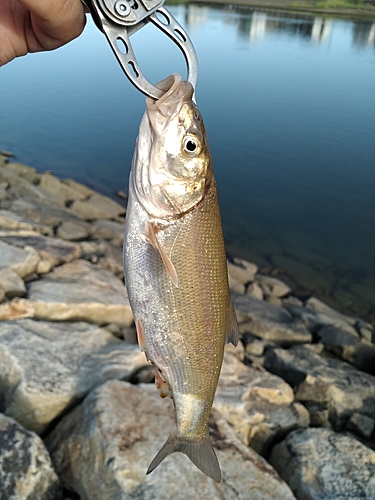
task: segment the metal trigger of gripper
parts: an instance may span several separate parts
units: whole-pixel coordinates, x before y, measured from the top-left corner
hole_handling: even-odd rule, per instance
[[[187,65],[188,73],[187,79],[195,89],[198,76],[198,66],[196,53],[192,43],[186,32],[173,16],[163,6],[164,0],[84,0],[83,2],[89,10],[97,27],[104,33],[119,63],[126,75],[136,88],[146,95],[158,100],[164,92],[153,85],[145,78],[137,62],[129,37],[150,21],[174,41],[183,53]]]

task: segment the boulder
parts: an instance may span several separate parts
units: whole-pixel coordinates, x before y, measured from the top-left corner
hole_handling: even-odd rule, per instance
[[[5,302],[0,305],[0,321],[11,320],[25,318],[33,318],[35,314],[35,311],[31,304],[25,299],[15,299],[10,302]]]
[[[124,224],[115,221],[107,220],[95,220],[91,225],[91,233],[99,236],[107,240],[112,240],[115,244],[119,245],[123,245],[124,231]]]
[[[82,222],[69,221],[65,221],[57,228],[56,235],[60,238],[70,241],[76,241],[84,239],[88,237],[90,233],[90,226]]]
[[[259,284],[265,294],[270,296],[279,297],[283,297],[291,291],[290,287],[280,280],[279,279],[261,274],[255,274],[255,282]]]
[[[5,242],[0,239],[0,244],[1,266],[4,268],[8,268],[14,271],[22,278],[23,278],[36,272],[40,259],[39,255],[35,251],[34,249],[28,246],[23,248],[23,249]]]
[[[88,199],[83,201],[74,201],[70,208],[86,220],[105,219],[115,219],[125,213],[125,208],[110,198],[96,193]]]
[[[7,321],[0,323],[0,385],[2,389],[0,396],[0,411],[14,418],[26,428],[38,433],[43,433],[54,420],[78,402],[94,387],[112,378],[129,379],[142,367],[148,366],[144,354],[140,352],[138,346],[130,345],[119,340],[106,330],[82,322],[74,323],[57,323],[36,321],[26,319],[15,321]]]
[[[291,432],[284,441],[274,447],[271,455],[270,462],[289,485],[298,499],[311,500],[326,500],[330,499],[351,500],[357,499],[374,500],[375,496],[375,452],[355,439],[348,436],[337,434],[330,429],[322,428],[311,428],[307,429],[301,429]]]
[[[253,298],[247,295],[243,295],[232,293],[232,298],[235,310],[239,312],[240,333],[250,333],[283,346],[289,346],[294,344],[311,342],[311,335],[300,320],[295,318],[284,308],[262,301]]]
[[[5,169],[14,174],[21,177],[27,181],[31,183],[38,182],[39,178],[40,177],[35,168],[16,162],[8,163],[4,166]]]
[[[360,339],[359,334],[354,330],[356,329],[343,328],[339,326],[332,325],[328,325],[321,328],[317,333],[317,338],[325,347],[329,351],[339,356],[343,354],[344,349],[348,346],[353,346],[360,343]]]
[[[53,234],[53,229],[49,226],[36,222],[16,214],[8,210],[0,210],[0,227],[3,231],[4,229],[13,230],[18,230],[35,231],[42,234],[50,236],[54,235]]]
[[[46,173],[40,175],[40,179],[39,186],[60,200],[65,204],[69,201],[76,200],[81,200],[85,198],[85,195],[79,190],[63,182],[56,177],[50,174]]]
[[[262,455],[267,455],[272,445],[288,434],[292,429],[309,426],[309,414],[305,407],[299,403],[294,401],[294,393],[292,388],[280,378],[264,371],[262,372],[246,366],[231,354],[226,352],[224,358],[223,365],[214,402],[214,408],[220,412],[234,429],[237,435],[244,444],[251,446],[254,450]]]
[[[71,179],[64,179],[63,183],[77,190],[82,194],[84,198],[87,198],[96,193],[95,192],[95,191],[80,183]]]
[[[258,283],[254,282],[248,285],[246,292],[250,297],[260,300],[263,300],[264,296],[263,290],[262,289],[259,285]]]
[[[306,308],[314,310],[331,316],[340,318],[346,322],[351,325],[355,325],[357,319],[340,313],[329,306],[317,298],[313,296],[308,299],[305,304]]]
[[[16,297],[23,297],[26,292],[26,288],[24,282],[16,272],[9,268],[4,267],[0,267],[0,288],[4,290],[6,297],[9,299]]]
[[[349,364],[339,360],[324,358],[314,352],[306,346],[293,346],[288,351],[279,348],[266,350],[264,368],[281,377],[295,389],[297,399],[307,402],[328,403],[330,419],[336,430],[342,430],[351,416],[355,412],[371,417],[375,414],[375,377],[369,374],[361,372]]]
[[[359,413],[354,412],[351,416],[347,424],[347,429],[351,430],[355,432],[362,437],[366,439],[371,439],[373,432],[375,428],[375,422],[374,418],[368,417]]]
[[[240,283],[245,284],[254,280],[254,277],[258,269],[256,265],[250,262],[244,261],[246,260],[236,258],[234,263],[227,261],[228,270],[228,274],[236,281]]]
[[[133,318],[124,283],[110,272],[84,260],[77,260],[56,268],[50,273],[28,284],[28,300],[35,310],[35,319],[59,321],[86,321],[100,325],[114,323],[124,327],[129,327],[133,322]]]
[[[288,487],[268,464],[253,451],[245,446],[236,438],[232,429],[216,412],[212,415],[210,428],[211,438],[222,470],[223,480],[219,485],[198,470],[184,454],[176,453],[166,458],[160,466],[150,475],[145,475],[149,463],[161,448],[174,424],[173,400],[160,398],[154,386],[147,385],[133,386],[125,382],[111,381],[92,391],[82,404],[66,415],[46,440],[54,464],[66,488],[76,491],[83,500],[113,500],[162,498],[166,500],[184,500],[188,498],[206,498],[211,500],[248,499],[250,491],[252,500],[294,499]]]
[[[370,374],[375,375],[375,345],[363,339],[362,338],[361,342],[354,344],[356,345],[345,346],[342,353],[342,358],[349,362],[359,369]]]
[[[0,239],[5,242],[23,248],[27,246],[33,248],[39,255],[42,258],[50,261],[53,266],[72,261],[74,259],[80,258],[81,250],[78,244],[55,238],[48,237],[28,232],[6,232],[2,231],[0,234]]]
[[[62,491],[59,480],[54,470],[48,453],[41,439],[35,434],[22,428],[15,420],[0,414],[0,496],[1,500],[58,500],[62,498]]]

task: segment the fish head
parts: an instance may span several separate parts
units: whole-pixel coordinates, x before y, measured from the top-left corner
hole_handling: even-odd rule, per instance
[[[196,105],[193,101],[193,87],[189,82],[183,81],[180,75],[173,75],[157,85],[165,91],[164,95],[156,101],[150,98],[146,100],[147,110],[142,122],[138,142],[138,157],[133,164],[133,170],[138,170],[135,174],[135,186],[139,200],[149,214],[158,218],[179,217],[190,210],[202,200],[210,184],[212,177],[211,157],[206,133],[202,117]],[[144,137],[140,143],[142,131]]]

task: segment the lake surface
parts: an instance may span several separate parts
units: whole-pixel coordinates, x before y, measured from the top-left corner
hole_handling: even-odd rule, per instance
[[[193,4],[167,7],[186,28],[198,52],[200,71],[196,95],[209,135],[219,192],[228,253],[255,261],[266,271],[285,279],[302,295],[310,291],[343,311],[375,318],[375,26],[372,20],[350,21],[226,6],[218,7]],[[54,173],[63,178],[71,177],[112,196],[119,190],[127,190],[127,180],[139,122],[144,111],[144,97],[125,79],[104,37],[89,20],[83,36],[55,52],[30,55],[15,61],[0,69],[0,149],[12,150],[17,156],[17,160]],[[131,37],[141,67],[148,78],[155,83],[173,72],[187,72],[179,49],[153,26],[147,26]]]

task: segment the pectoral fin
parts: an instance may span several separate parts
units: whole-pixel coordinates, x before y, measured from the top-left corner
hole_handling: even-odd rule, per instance
[[[178,288],[178,278],[177,273],[173,264],[170,258],[167,254],[164,248],[160,243],[157,236],[157,229],[153,223],[149,222],[147,225],[147,229],[146,236],[150,243],[159,251],[161,258],[168,273],[174,285]]]
[[[233,306],[232,301],[230,301],[228,318],[226,334],[226,341],[227,343],[231,343],[235,346],[237,346],[239,339],[239,331],[237,319],[235,311]]]
[[[158,390],[161,398],[170,397],[172,398],[172,393],[171,389],[169,385],[163,377],[159,369],[155,367],[155,381],[156,387]]]

